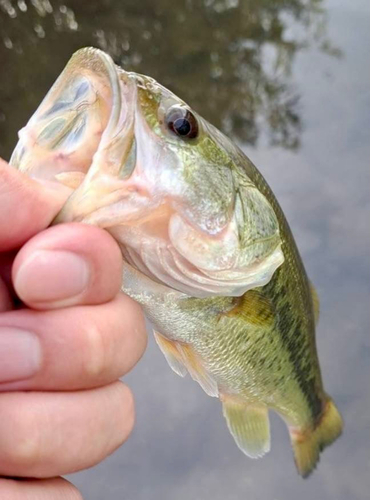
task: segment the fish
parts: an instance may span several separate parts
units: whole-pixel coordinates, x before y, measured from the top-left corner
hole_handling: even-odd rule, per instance
[[[250,458],[261,457],[270,450],[269,410],[276,412],[287,424],[298,474],[306,478],[316,466],[322,450],[336,440],[342,431],[343,422],[335,403],[324,390],[315,340],[315,331],[319,313],[318,296],[308,278],[290,228],[276,197],[258,169],[233,142],[204,119],[186,103],[150,77],[122,69],[103,51],[88,46],[75,53],[27,124],[19,133],[19,140],[10,161],[12,166],[45,183],[59,186],[66,191],[66,202],[55,220],[55,224],[74,221],[98,226],[108,231],[119,244],[124,262],[122,290],[140,304],[153,326],[155,339],[171,368],[182,378],[188,373],[209,396],[219,398],[229,431],[242,452]]]

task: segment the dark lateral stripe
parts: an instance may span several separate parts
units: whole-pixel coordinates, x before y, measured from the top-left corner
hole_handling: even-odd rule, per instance
[[[278,305],[283,302],[282,306],[277,307],[277,329],[283,345],[288,354],[295,378],[306,400],[314,422],[321,416],[322,410],[322,401],[316,390],[314,366],[312,364],[314,360],[310,359],[311,353],[310,347],[307,343],[307,339],[302,331],[302,327],[294,317],[289,302],[286,302],[287,298],[285,287],[280,288],[276,286],[277,279],[272,279],[271,283],[273,290],[271,290],[274,297],[273,302]]]
[[[320,417],[322,410],[322,402],[316,391],[314,371],[311,360],[308,358],[310,349],[302,332],[300,325],[292,328],[291,309],[287,302],[279,309],[278,316],[278,330],[284,346],[287,352],[294,371],[295,378],[307,402],[313,418],[315,420]]]

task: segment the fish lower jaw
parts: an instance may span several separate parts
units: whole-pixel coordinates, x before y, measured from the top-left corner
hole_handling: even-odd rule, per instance
[[[195,266],[175,249],[170,243],[154,238],[138,238],[138,230],[134,227],[127,227],[121,229],[121,235],[125,235],[123,241],[120,237],[120,247],[125,260],[132,267],[152,281],[173,291],[193,297],[198,298],[234,296],[240,296],[250,289],[262,286],[268,283],[276,270],[282,263],[284,259],[280,246],[266,259],[257,265],[236,269],[211,272],[200,269]],[[112,234],[117,238],[117,227]]]

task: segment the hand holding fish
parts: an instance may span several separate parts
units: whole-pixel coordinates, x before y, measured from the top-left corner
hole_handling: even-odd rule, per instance
[[[0,418],[0,475],[8,479],[0,478],[0,497],[9,500],[47,497],[56,500],[64,498],[79,499],[80,495],[69,482],[55,477],[95,465],[116,449],[129,436],[134,420],[133,398],[130,389],[117,379],[128,372],[142,355],[146,344],[145,326],[139,305],[121,293],[122,258],[117,244],[109,234],[101,229],[79,224],[67,224],[46,229],[65,201],[58,191],[46,189],[0,160]],[[9,479],[13,477],[26,479],[20,481]]]

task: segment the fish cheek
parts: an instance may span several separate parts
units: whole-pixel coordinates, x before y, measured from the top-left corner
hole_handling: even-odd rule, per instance
[[[181,216],[175,214],[170,218],[169,229],[169,235],[171,242],[179,253],[197,268],[211,272],[219,270],[232,268],[236,262],[238,252],[239,244],[237,235],[231,227],[229,232],[221,238],[217,238],[202,234],[185,221]]]

